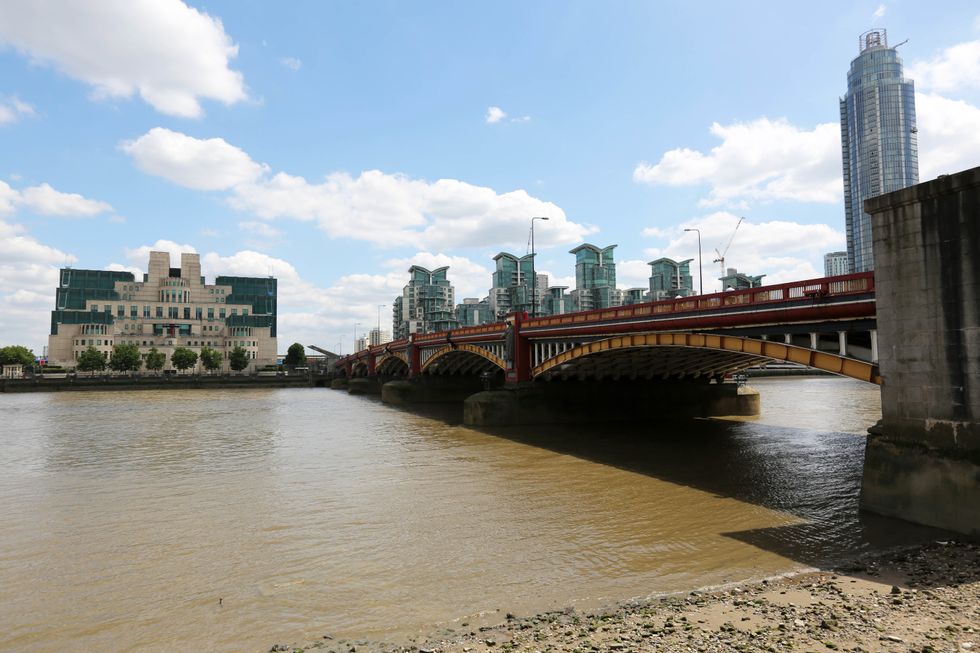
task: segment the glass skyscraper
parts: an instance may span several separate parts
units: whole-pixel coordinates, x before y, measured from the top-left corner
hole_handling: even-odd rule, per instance
[[[871,217],[863,211],[863,200],[918,183],[917,134],[913,80],[904,79],[902,61],[895,48],[888,48],[886,29],[872,29],[859,37],[859,55],[851,63],[847,78],[847,93],[840,101],[840,110],[846,221],[848,264],[851,272],[873,271],[874,263],[872,249]]]

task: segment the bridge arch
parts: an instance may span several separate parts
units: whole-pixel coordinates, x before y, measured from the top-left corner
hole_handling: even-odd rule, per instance
[[[673,376],[714,377],[741,371],[764,362],[777,361],[798,363],[808,367],[881,385],[878,365],[825,352],[777,342],[725,335],[689,333],[647,333],[613,337],[580,344],[541,362],[532,369],[532,378],[599,377],[669,377]]]
[[[434,374],[479,374],[485,372],[494,372],[506,370],[506,363],[501,357],[482,347],[469,344],[445,345],[432,352],[424,352],[421,369],[423,373]]]
[[[365,377],[369,375],[369,368],[367,360],[357,360],[352,364],[351,369],[351,377]]]
[[[375,365],[375,373],[382,376],[407,376],[409,372],[409,362],[406,354],[402,352],[387,352],[377,357]]]

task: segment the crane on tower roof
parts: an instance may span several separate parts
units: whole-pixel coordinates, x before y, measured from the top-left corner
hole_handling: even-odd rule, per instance
[[[725,256],[731,246],[741,224],[745,219],[744,217],[740,217],[736,225],[731,237],[728,242],[723,251],[719,251],[716,247],[715,251],[718,257],[712,261],[721,264],[721,275],[724,276],[726,272],[725,265]]]

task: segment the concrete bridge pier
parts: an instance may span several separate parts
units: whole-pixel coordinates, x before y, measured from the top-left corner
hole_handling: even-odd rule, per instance
[[[471,395],[480,391],[484,387],[479,377],[457,376],[433,376],[423,375],[404,380],[398,380],[390,381],[381,386],[381,398],[384,403],[401,406],[409,406],[413,404],[462,402]]]
[[[676,418],[757,415],[761,411],[758,391],[731,383],[715,383],[672,381],[661,383],[638,381],[556,381],[512,386],[497,390],[479,392],[464,400],[464,423],[473,426],[500,426],[528,424],[649,420],[654,421]]]
[[[872,214],[877,293],[878,331],[876,344],[882,378],[882,420],[868,438],[860,504],[866,510],[974,535],[980,535],[980,167],[865,201],[865,210]]]
[[[347,386],[348,393],[354,395],[380,395],[382,391],[382,380],[376,375],[360,377],[353,378],[348,381]]]

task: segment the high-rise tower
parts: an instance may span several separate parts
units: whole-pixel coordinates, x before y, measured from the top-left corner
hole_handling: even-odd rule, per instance
[[[851,273],[872,270],[874,266],[870,216],[862,210],[865,199],[918,183],[917,134],[913,80],[904,79],[902,61],[895,48],[888,48],[886,29],[872,29],[859,37],[859,55],[851,63],[847,78],[847,91],[840,103],[848,262]]]

